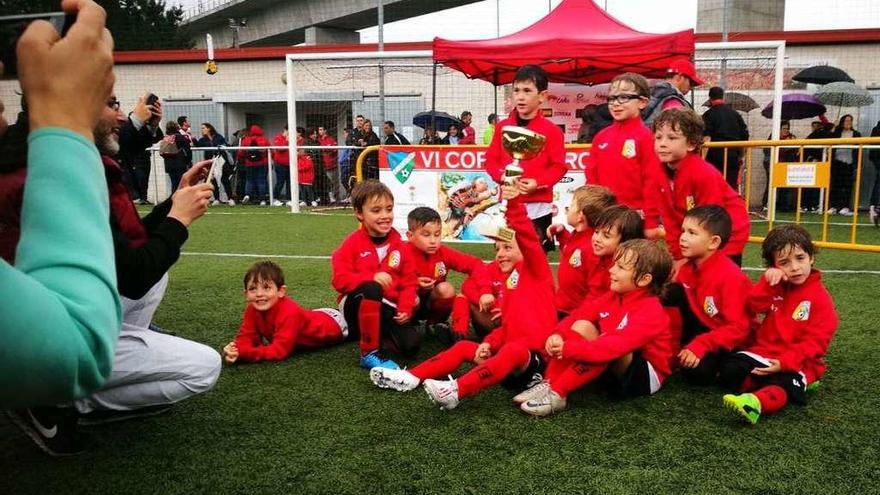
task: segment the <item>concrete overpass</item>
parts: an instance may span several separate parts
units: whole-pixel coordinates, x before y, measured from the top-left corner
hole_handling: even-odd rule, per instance
[[[233,31],[230,27],[230,19],[247,19],[246,27],[237,29],[238,46],[276,46],[300,44],[359,43],[358,30],[377,25],[377,0],[227,0],[212,3],[209,8],[185,19],[182,25],[189,29],[198,47],[203,48],[205,44],[205,34],[211,33],[216,48],[228,48],[233,46]],[[384,20],[388,23],[475,2],[480,0],[384,0]]]

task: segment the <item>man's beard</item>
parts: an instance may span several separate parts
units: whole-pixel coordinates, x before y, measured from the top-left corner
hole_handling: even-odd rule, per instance
[[[107,129],[95,129],[94,132],[95,144],[100,153],[107,156],[114,157],[119,153],[120,146],[118,141],[111,130]]]

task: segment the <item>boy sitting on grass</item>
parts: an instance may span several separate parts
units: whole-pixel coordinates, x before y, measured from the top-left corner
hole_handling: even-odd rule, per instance
[[[415,355],[421,343],[420,334],[409,324],[415,303],[417,282],[414,263],[406,257],[406,247],[400,235],[392,226],[394,201],[393,195],[386,185],[371,179],[358,183],[351,191],[352,208],[360,226],[344,240],[331,257],[332,276],[331,283],[338,293],[339,304],[351,334],[360,338],[360,366],[369,369],[376,367],[400,368],[395,362],[381,357],[380,346],[405,356]]]
[[[525,413],[535,416],[545,416],[564,409],[569,394],[604,374],[610,383],[610,392],[623,397],[647,396],[657,392],[671,372],[670,362],[678,347],[678,343],[670,328],[668,317],[658,298],[671,272],[672,260],[668,253],[654,242],[642,238],[621,243],[614,256],[614,265],[610,271],[611,282],[610,291],[598,299],[584,304],[558,325],[557,332],[546,340],[546,350],[550,357],[544,381],[513,398]]]
[[[816,251],[808,232],[799,225],[785,225],[773,229],[762,242],[762,255],[768,268],[748,296],[748,308],[752,313],[765,315],[763,321],[739,352],[727,354],[721,361],[719,377],[723,386],[745,393],[723,395],[724,405],[751,424],[755,424],[761,416],[778,412],[788,403],[805,404],[805,392],[808,386],[817,383],[826,370],[824,357],[838,324],[838,319],[831,296],[823,285],[820,272],[813,268]]]
[[[610,285],[610,276],[609,271],[613,265],[616,251],[621,244],[630,240],[642,238],[644,231],[644,221],[637,211],[625,205],[614,205],[604,210],[596,216],[595,227],[592,237],[592,253],[595,260],[587,275],[587,292],[581,300],[580,305],[593,301],[608,292]]]
[[[286,294],[286,287],[282,269],[270,261],[262,261],[253,265],[244,276],[244,295],[248,303],[239,332],[234,341],[223,348],[225,361],[230,364],[241,361],[256,362],[267,360],[285,360],[296,349],[317,349],[341,343],[348,335],[347,325],[338,310],[326,308],[308,311],[302,308]]]
[[[574,230],[570,232],[561,224],[551,225],[547,230],[548,237],[554,237],[560,248],[560,260],[557,274],[558,286],[554,300],[559,320],[566,316],[581,303],[589,291],[589,275],[597,260],[593,254],[592,239],[597,219],[601,212],[615,203],[615,197],[610,190],[602,186],[587,185],[578,188],[574,191],[571,205],[566,208],[566,221]]]
[[[703,205],[689,210],[684,218],[679,241],[679,251],[687,262],[680,269],[676,283],[670,284],[663,298],[664,305],[678,308],[681,318],[681,342],[683,348],[678,355],[678,361],[685,379],[692,384],[701,385],[715,384],[717,377],[719,352],[729,352],[738,346],[748,337],[750,320],[746,309],[746,299],[752,286],[751,281],[731,259],[722,252],[731,234],[731,220],[725,209],[716,205]]]
[[[428,207],[417,207],[408,214],[407,249],[406,258],[414,263],[418,286],[419,303],[414,320],[427,320],[427,324],[440,324],[449,318],[456,295],[455,287],[446,280],[450,270],[470,275],[482,266],[482,261],[478,258],[443,245],[442,240],[442,222],[438,211]],[[451,341],[454,337],[465,337],[460,334],[450,335],[448,327],[436,329],[443,334],[441,338]]]
[[[509,274],[506,280],[502,311],[504,315],[502,325],[491,333],[480,343],[462,340],[440,353],[409,370],[391,370],[376,367],[371,371],[371,379],[376,386],[404,392],[412,390],[422,383],[430,399],[443,410],[454,409],[463,398],[474,395],[484,388],[505,381],[504,386],[521,389],[543,369],[544,356],[543,342],[556,323],[555,310],[552,303],[553,291],[552,272],[535,230],[527,215],[517,185],[505,185],[502,189],[503,198],[509,200],[506,216],[508,225],[515,231],[515,240],[503,241],[491,233],[483,233],[495,239],[496,250],[508,253],[500,260],[501,269]],[[466,362],[477,365],[459,378],[452,380],[435,380],[453,372]]]

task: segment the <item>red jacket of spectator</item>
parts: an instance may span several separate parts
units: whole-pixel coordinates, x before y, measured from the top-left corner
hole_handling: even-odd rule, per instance
[[[559,323],[558,328],[562,336],[570,335],[572,325],[579,320],[591,321],[599,330],[601,335],[591,342],[582,338],[566,339],[563,349],[563,358],[588,363],[607,363],[638,350],[643,358],[651,364],[655,371],[661,384],[671,373],[671,362],[679,348],[677,338],[671,330],[668,317],[658,298],[645,289],[637,289],[622,295],[610,291],[598,299],[584,304]]]
[[[491,351],[496,352],[507,342],[520,341],[534,351],[544,353],[544,343],[554,328],[556,321],[556,313],[553,305],[554,287],[553,275],[533,225],[528,216],[520,196],[509,201],[506,213],[507,224],[516,232],[516,240],[523,257],[506,278],[501,309],[502,317],[502,325],[486,336],[483,342],[490,344]]]
[[[288,138],[284,136],[283,132],[276,135],[273,139],[273,146],[284,146],[286,149],[273,149],[272,153],[273,165],[282,165],[289,166],[290,160],[289,144]]]
[[[416,277],[426,277],[434,279],[435,283],[445,282],[450,271],[454,271],[470,275],[481,268],[483,264],[482,260],[472,255],[464,253],[443,245],[433,254],[426,253],[418,249],[411,243],[406,243],[406,257],[414,264]]]
[[[267,147],[271,145],[268,140],[264,135],[263,129],[257,125],[251,125],[247,136],[241,140],[240,146],[246,147],[249,146],[254,146]],[[254,153],[247,153],[253,150],[239,149],[236,155],[237,160],[244,163],[246,167],[264,166],[268,166],[268,153],[264,150],[258,152],[259,159],[255,160],[247,156]]]
[[[658,226],[658,214],[651,200],[654,198],[651,175],[660,163],[655,153],[653,135],[638,116],[622,122],[615,121],[596,135],[593,140],[585,171],[587,183],[605,186],[615,194],[618,202],[644,212],[645,228],[654,228]]]
[[[667,165],[658,162],[654,174],[656,185],[654,192],[654,202],[660,213],[666,234],[666,242],[675,260],[682,257],[679,245],[682,224],[687,211],[696,206],[714,204],[723,207],[731,217],[732,226],[731,237],[721,252],[728,255],[741,255],[748,240],[750,225],[748,214],[743,198],[729,186],[718,170],[695,153],[689,153],[679,164],[677,170],[671,171]]]
[[[593,229],[587,228],[587,230],[570,232],[566,230],[555,236],[561,248],[557,275],[558,285],[554,301],[557,310],[568,313],[578,307],[583,301],[590,291],[590,276],[598,261],[592,249],[592,239]]]
[[[752,285],[750,280],[728,256],[717,251],[698,267],[694,261],[690,261],[681,267],[677,280],[682,285],[691,310],[708,330],[683,345],[701,359],[709,352],[731,351],[745,341],[749,334],[749,318],[746,306],[746,301]]]
[[[239,332],[235,339],[240,359],[245,361],[282,360],[289,356],[295,349],[317,349],[338,343],[343,340],[342,328],[338,322],[326,312],[319,310],[305,310],[289,297],[283,297],[267,311],[259,311],[249,304],[245,311]]]
[[[471,125],[467,125],[461,129],[461,136],[459,140],[459,145],[472,145],[476,144],[476,131]]]
[[[324,170],[330,170],[334,169],[338,166],[337,161],[338,151],[335,149],[324,149],[321,153]],[[337,146],[337,141],[331,136],[327,134],[318,137],[318,142],[320,146]]]
[[[750,292],[748,299],[748,308],[754,314],[765,314],[764,320],[741,349],[771,359],[779,359],[783,372],[803,372],[809,384],[823,376],[826,367],[824,357],[838,325],[838,319],[831,296],[822,283],[820,271],[814,270],[802,285],[794,285],[784,282],[771,287],[763,276]]]
[[[533,193],[522,198],[523,202],[534,202],[551,203],[553,199],[553,187],[565,174],[567,170],[565,162],[564,137],[558,126],[546,118],[539,112],[536,117],[528,122],[527,128],[546,137],[544,148],[538,156],[530,160],[522,160],[519,165],[524,169],[523,178],[536,179],[539,188]],[[487,172],[496,183],[501,183],[504,168],[514,160],[502,147],[501,142],[502,131],[505,126],[517,126],[517,114],[515,109],[508,118],[498,123],[491,143],[486,153],[485,167]]]
[[[363,283],[372,282],[376,273],[386,271],[392,278],[391,286],[383,289],[383,298],[397,304],[397,311],[412,315],[416,297],[417,281],[415,274],[415,263],[406,256],[406,246],[398,232],[392,228],[387,241],[388,250],[384,258],[380,258],[375,245],[365,229],[359,228],[349,235],[333,253],[331,259],[332,272],[331,283],[339,294],[338,299],[358,288]]]

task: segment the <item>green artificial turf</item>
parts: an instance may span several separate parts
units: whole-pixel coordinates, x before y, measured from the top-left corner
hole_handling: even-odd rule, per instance
[[[877,482],[880,465],[880,384],[877,367],[880,345],[877,293],[879,274],[827,273],[824,279],[836,301],[842,323],[827,356],[829,371],[806,407],[792,406],[752,427],[741,424],[722,407],[721,390],[689,388],[673,376],[655,397],[621,401],[590,391],[573,394],[568,411],[540,420],[527,417],[510,404],[510,394],[497,386],[463,402],[455,411],[442,412],[430,404],[421,388],[406,395],[374,388],[357,364],[355,343],[293,356],[285,362],[225,367],[214,391],[176,405],[169,415],[87,429],[91,449],[81,457],[59,460],[47,458],[9,423],[0,421],[0,485],[6,493],[140,493],[173,494],[212,493],[468,493],[706,493],[719,494],[880,493]],[[155,319],[160,326],[218,349],[234,337],[244,305],[240,278],[255,258],[196,254],[209,253],[312,256],[316,258],[274,257],[286,274],[289,294],[305,307],[335,306],[327,255],[356,224],[346,213],[289,215],[276,208],[216,207],[194,225],[180,261],[173,267],[169,289]],[[819,254],[820,269],[880,270],[879,255],[826,250]],[[760,267],[757,247],[749,245],[744,265]],[[489,246],[457,245],[486,258],[492,254]],[[428,342],[419,359],[439,350],[438,343]],[[872,227],[862,227],[866,239],[879,237]]]

